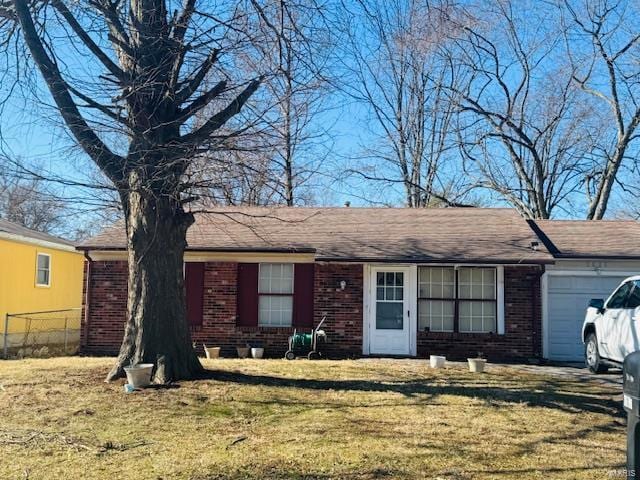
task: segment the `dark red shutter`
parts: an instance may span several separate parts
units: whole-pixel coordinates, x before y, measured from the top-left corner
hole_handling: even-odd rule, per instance
[[[313,328],[314,303],[314,269],[315,265],[312,263],[297,263],[294,268],[294,293],[293,316],[293,326],[297,328]]]
[[[238,269],[237,292],[237,325],[242,326],[258,326],[258,275],[259,265],[256,263],[238,263]]]
[[[204,284],[204,276],[205,264],[200,262],[189,262],[185,264],[185,282],[186,304],[187,319],[190,326],[201,326],[203,321]]]

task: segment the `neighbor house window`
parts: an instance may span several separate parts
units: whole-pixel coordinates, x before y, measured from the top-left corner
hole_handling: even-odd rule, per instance
[[[294,284],[293,278],[294,274],[294,264],[269,263],[264,263],[259,266],[258,288],[259,300],[259,326],[282,327],[287,327],[292,325]]]
[[[457,269],[450,267],[420,267],[418,275],[418,304],[419,330],[447,332],[480,333],[497,332],[497,277],[496,268],[478,267],[461,267]]]
[[[38,253],[37,255],[36,270],[36,285],[41,286],[50,286],[50,255],[46,254]]]

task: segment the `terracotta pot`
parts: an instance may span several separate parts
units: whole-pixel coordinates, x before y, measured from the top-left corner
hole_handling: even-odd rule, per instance
[[[207,359],[215,359],[219,358],[220,354],[221,347],[208,347],[204,346],[205,354]]]

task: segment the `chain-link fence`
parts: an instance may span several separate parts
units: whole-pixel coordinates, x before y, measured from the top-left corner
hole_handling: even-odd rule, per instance
[[[81,308],[71,308],[73,309],[6,314],[4,321],[3,342],[2,352],[3,358],[45,357],[75,354],[79,351],[81,326]]]

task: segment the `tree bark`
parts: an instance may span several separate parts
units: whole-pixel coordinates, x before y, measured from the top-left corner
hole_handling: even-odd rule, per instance
[[[193,220],[193,215],[184,211],[180,202],[171,196],[141,188],[135,173],[131,173],[131,188],[122,198],[126,216],[128,249],[128,304],[125,334],[116,364],[107,377],[107,382],[124,376],[123,368],[131,363],[153,363],[157,365],[159,359],[163,359],[163,368],[154,372],[154,383],[165,383],[175,380],[192,378],[203,370],[193,348],[186,315],[183,269],[183,258],[186,245],[186,233]]]

